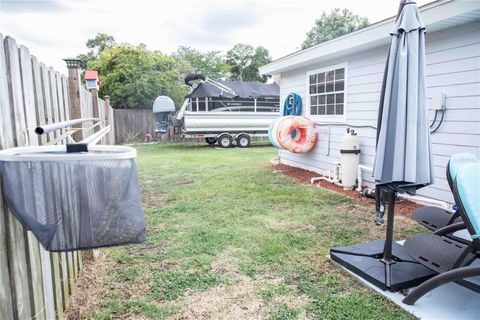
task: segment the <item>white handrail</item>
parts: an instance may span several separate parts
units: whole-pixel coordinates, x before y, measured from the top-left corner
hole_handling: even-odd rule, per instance
[[[101,121],[101,119],[99,118],[79,118],[81,119],[76,119],[59,122],[57,123],[40,126],[35,129],[35,133],[39,135],[57,130],[78,124],[89,121]]]
[[[111,127],[110,125],[107,126],[101,129],[97,132],[80,141],[79,143],[85,143],[89,145],[95,144],[97,143],[110,131]]]

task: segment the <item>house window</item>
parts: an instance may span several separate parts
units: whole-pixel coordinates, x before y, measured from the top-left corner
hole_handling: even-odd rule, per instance
[[[345,114],[345,82],[346,66],[342,65],[308,73],[309,107],[310,116],[321,116],[327,118],[343,118]]]

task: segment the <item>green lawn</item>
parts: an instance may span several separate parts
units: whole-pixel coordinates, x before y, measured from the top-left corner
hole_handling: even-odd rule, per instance
[[[74,296],[72,307],[83,318],[106,319],[116,318],[145,319],[377,319],[407,319],[412,317],[382,297],[367,289],[327,259],[329,247],[382,238],[385,230],[376,227],[372,221],[372,208],[336,193],[295,182],[272,168],[269,161],[277,152],[271,147],[234,148],[226,150],[203,145],[186,144],[182,145],[151,145],[138,147],[138,171],[143,193],[149,240],[143,245],[128,246],[102,250],[95,264],[88,266],[85,275],[88,280],[79,290],[80,298]],[[400,218],[396,225],[396,235],[405,236],[415,231],[415,226],[406,219]]]

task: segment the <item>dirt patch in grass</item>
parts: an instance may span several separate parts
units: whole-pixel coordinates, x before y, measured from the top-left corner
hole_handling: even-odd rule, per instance
[[[105,255],[97,252],[95,260],[88,261],[84,261],[83,269],[79,279],[73,289],[69,307],[64,316],[67,320],[87,319],[91,314],[92,310],[98,309],[98,304],[104,299],[106,292],[103,283],[104,278],[107,277],[111,270],[113,263],[111,260],[107,259]]]
[[[165,193],[156,191],[153,189],[146,189],[148,190],[145,195],[143,199],[143,203],[145,208],[154,208],[165,203],[166,195]]]
[[[181,303],[186,310],[174,316],[170,319],[263,319],[262,310],[263,304],[262,299],[255,294],[255,281],[247,277],[245,277],[234,285],[223,285],[215,287],[203,292],[192,293],[184,297]]]
[[[293,179],[298,182],[306,184],[310,184],[311,178],[322,176],[315,172],[282,164],[279,164],[272,167],[276,172],[281,173]],[[318,187],[334,191],[354,199],[361,204],[367,205],[370,207],[375,205],[375,200],[362,196],[359,192],[352,190],[345,190],[341,187],[325,181],[320,181],[317,185]],[[410,201],[402,201],[396,204],[395,209],[396,216],[402,215],[410,218],[413,211],[418,208],[422,207],[422,205],[414,203]]]
[[[227,249],[220,253],[216,259],[211,263],[211,268],[213,272],[224,275],[234,277],[238,277],[240,273],[239,268],[240,264],[245,260],[244,252],[239,249],[234,247],[228,247]]]
[[[183,179],[179,179],[174,182],[175,185],[186,185],[194,183],[194,179],[188,178],[181,178]]]
[[[150,181],[143,181],[141,184],[141,188],[143,192],[143,203],[145,208],[154,208],[165,203],[166,197],[166,193],[157,190],[157,182],[149,180]]]
[[[243,250],[231,246],[222,251],[211,264],[212,271],[228,279],[225,283],[211,288],[205,291],[192,291],[188,293],[181,299],[175,301],[176,307],[180,307],[184,310],[169,319],[264,319],[269,318],[267,313],[269,309],[274,308],[280,305],[284,305],[291,309],[303,309],[310,301],[309,297],[302,295],[275,295],[271,300],[267,301],[263,298],[261,292],[267,288],[280,286],[285,280],[271,274],[263,274],[252,277],[246,276],[239,271],[240,264],[245,263],[247,258]],[[307,319],[304,311],[298,319]]]

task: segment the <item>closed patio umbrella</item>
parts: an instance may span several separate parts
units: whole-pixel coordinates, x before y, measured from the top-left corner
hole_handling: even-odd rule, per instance
[[[385,71],[378,117],[376,154],[373,175],[376,182],[376,188],[381,190],[387,194],[388,203],[387,236],[384,253],[384,259],[387,263],[392,260],[393,224],[393,218],[396,192],[406,192],[414,195],[417,189],[434,183],[430,138],[430,128],[427,115],[427,104],[425,76],[425,27],[415,2],[411,1],[402,1],[396,22],[391,32],[391,42]]]
[[[415,2],[406,1],[391,33],[392,38],[385,75],[385,79],[378,119],[377,136],[377,145],[374,169],[374,177],[377,185],[386,190],[414,193],[417,189],[433,183],[433,171],[430,140],[430,130],[427,115],[427,103],[425,77],[425,30],[424,25]]]
[[[391,32],[391,41],[385,69],[379,108],[377,131],[377,144],[373,175],[376,181],[377,211],[379,207],[379,195],[381,190],[387,197],[388,208],[386,240],[331,249],[331,258],[381,288],[394,291],[413,286],[432,276],[430,272],[418,264],[404,252],[402,246],[393,242],[393,227],[396,192],[415,194],[417,189],[433,183],[433,168],[432,164],[429,125],[428,121],[425,76],[425,27],[415,2],[406,0],[402,0],[396,20]]]

